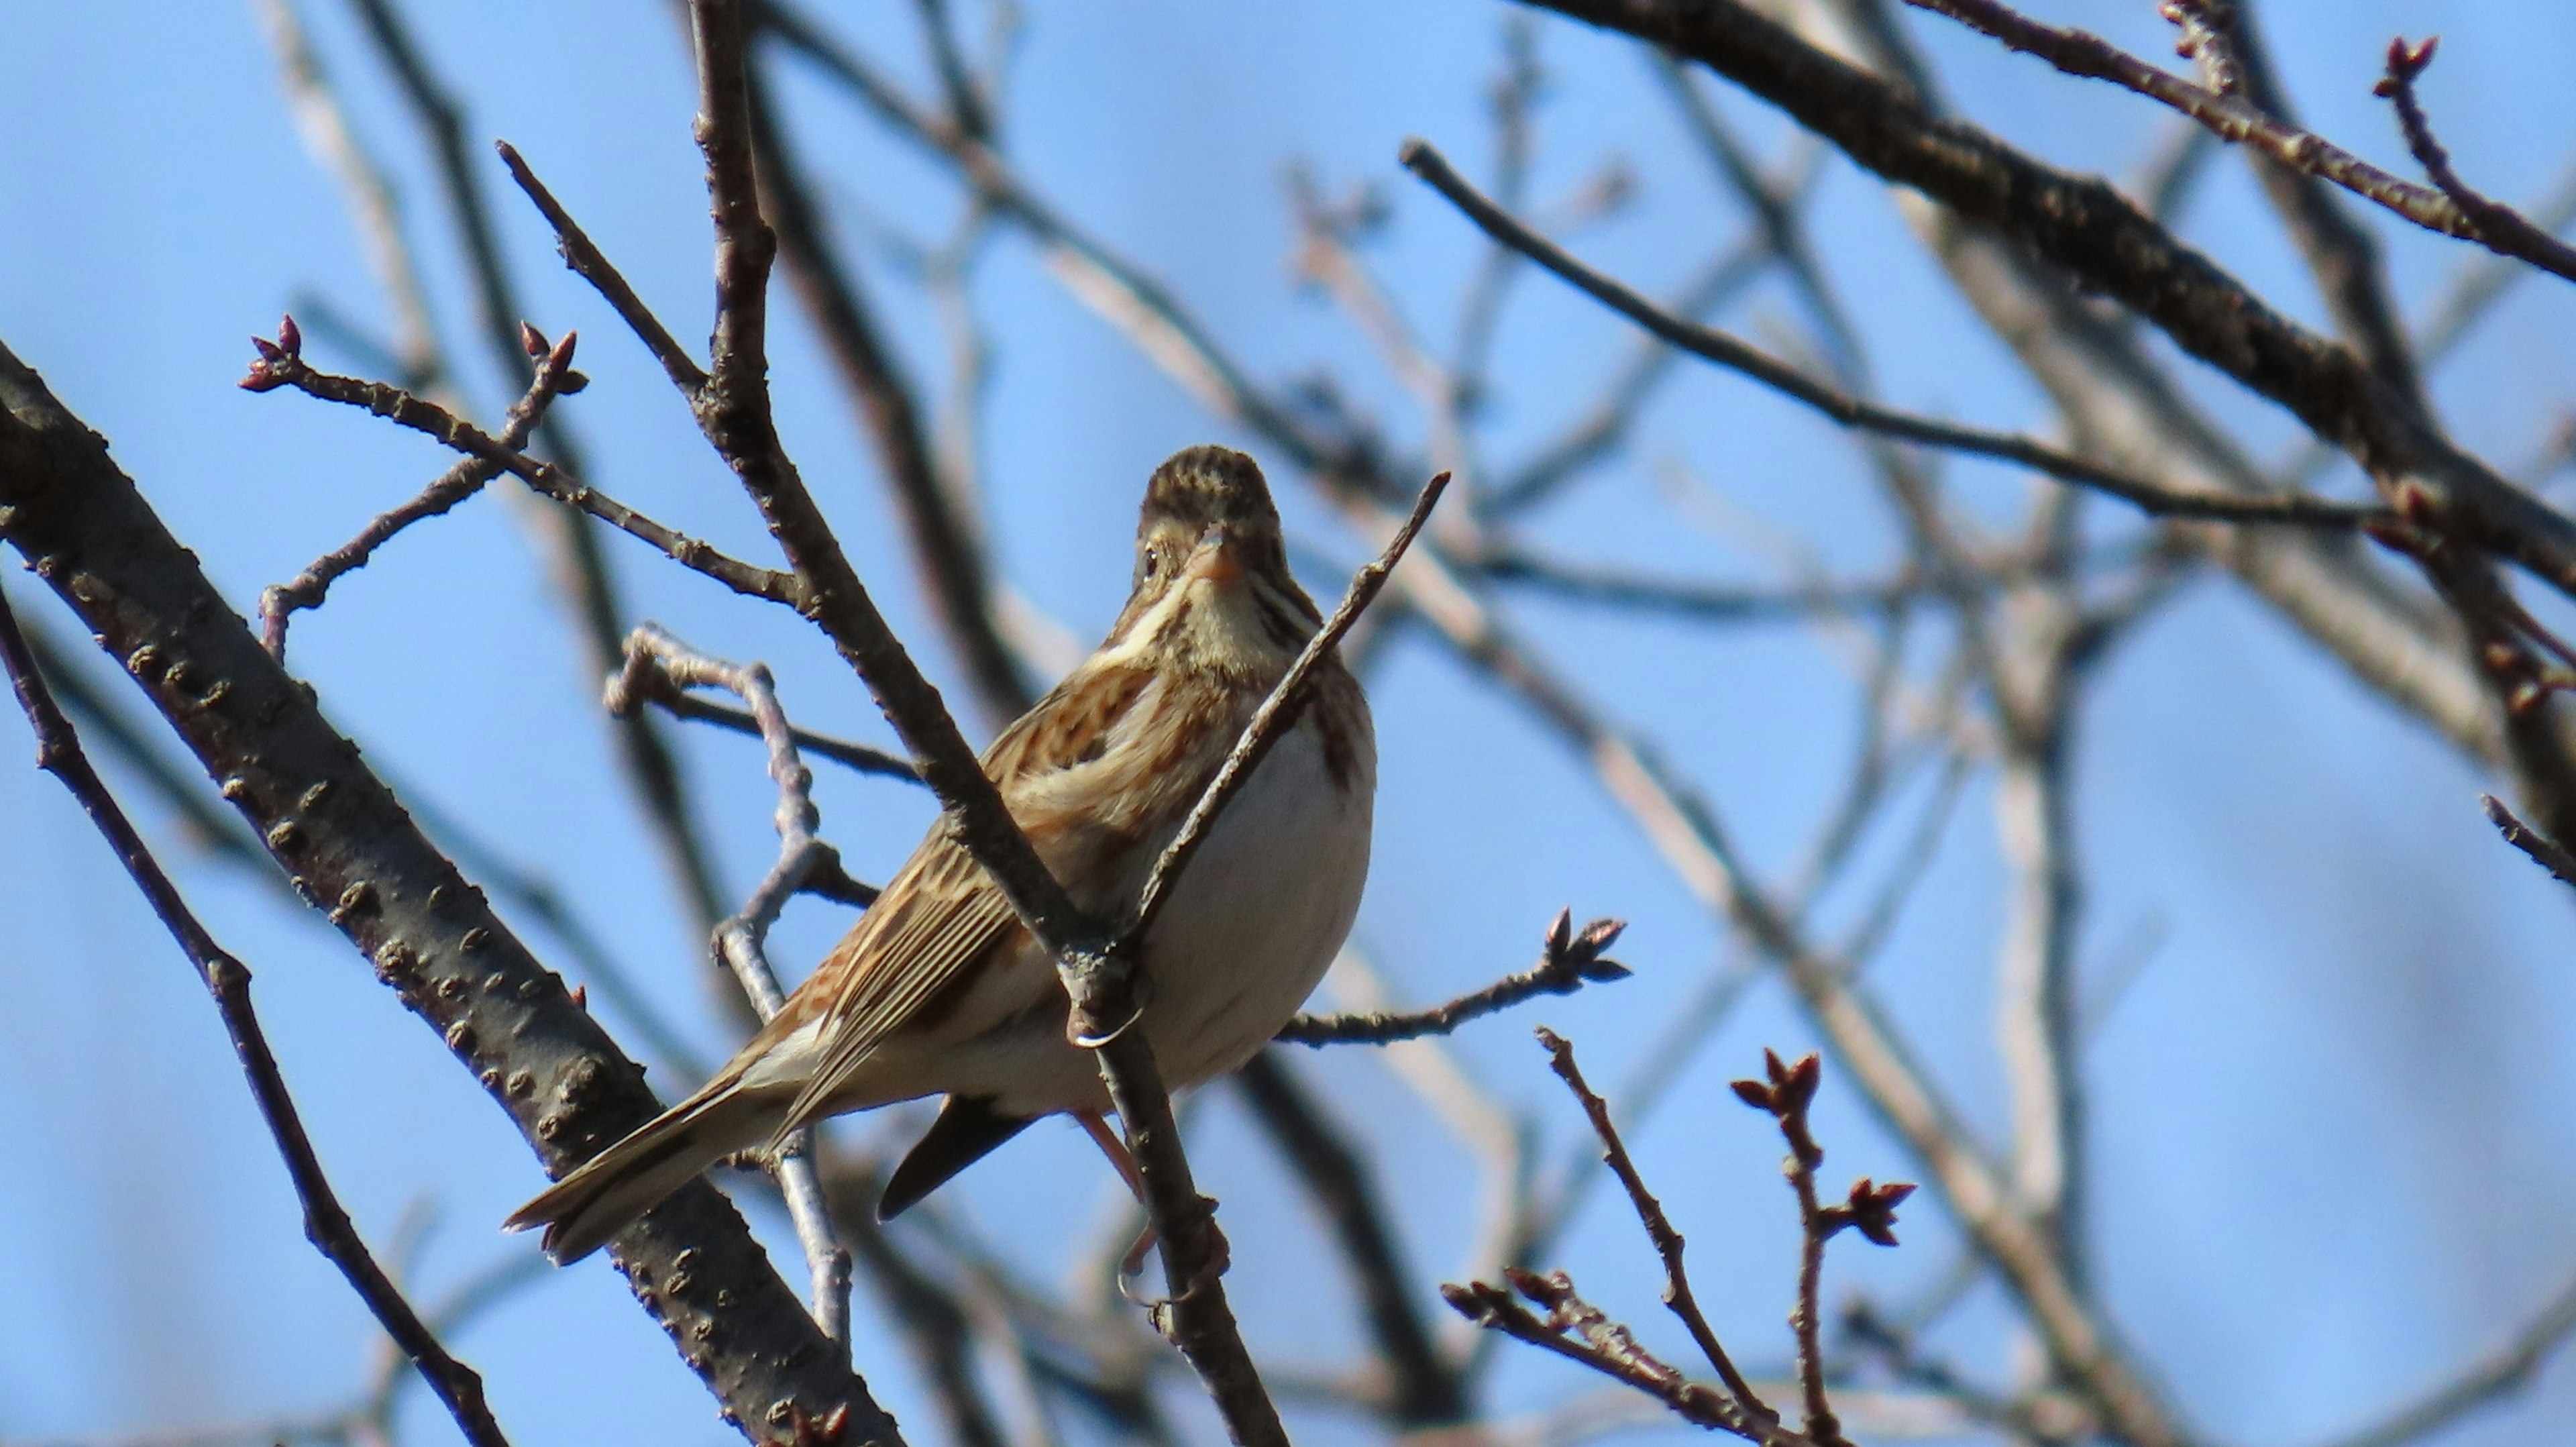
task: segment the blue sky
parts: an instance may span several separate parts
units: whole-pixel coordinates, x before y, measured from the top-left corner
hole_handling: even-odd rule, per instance
[[[2161,938],[2092,1043],[2100,1291],[2193,1422],[2224,1441],[2320,1441],[2495,1343],[2575,1270],[2576,949],[2563,893],[2493,840],[2460,757],[2354,685],[2229,584],[2199,582],[2119,648],[2088,701],[2079,738],[2088,982],[2114,976],[2133,939]],[[15,1],[0,88],[0,337],[92,425],[241,609],[445,465],[422,439],[295,395],[238,392],[247,338],[305,295],[372,322],[386,315],[336,187],[299,144],[250,6]],[[301,1238],[295,1206],[202,992],[53,783],[0,766],[0,1266],[0,1440],[46,1440],[327,1412],[363,1386],[376,1345],[364,1311]],[[1480,177],[1492,151],[1482,105],[1507,10],[1465,0],[1257,7],[1070,0],[1033,9],[1011,74],[1006,132],[1021,169],[1073,216],[1167,281],[1265,381],[1325,370],[1406,443],[1423,423],[1348,319],[1293,285],[1285,165],[1385,192],[1393,218],[1370,256],[1413,323],[1444,338],[1477,238],[1394,164],[1401,139],[1425,135]],[[405,536],[295,627],[290,658],[372,759],[518,863],[554,879],[709,1056],[726,1048],[699,960],[609,759],[523,503],[497,491]],[[1357,937],[1409,1000],[1437,999],[1524,964],[1555,909],[1627,918],[1634,980],[1477,1027],[1457,1043],[1465,1069],[1564,1151],[1578,1125],[1525,1031],[1545,1020],[1615,1082],[1669,1009],[1739,953],[1569,755],[1436,647],[1399,638],[1373,686],[1385,759],[1375,871]],[[174,842],[182,887],[240,957],[331,1173],[372,1241],[416,1235],[410,1277],[429,1298],[529,1246],[492,1228],[541,1178],[505,1120],[320,920]],[[709,262],[684,46],[661,6],[450,0],[429,43],[477,135],[515,142],[684,338],[704,334]],[[998,341],[982,485],[999,572],[1077,636],[1095,637],[1122,600],[1135,496],[1154,461],[1191,441],[1240,443],[1008,240],[978,272],[976,301]],[[1839,573],[1886,566],[1897,546],[1857,451],[1822,424],[1736,379],[1689,369],[1649,412],[1634,450],[1524,523],[1533,547],[1675,576],[1776,581],[1765,533],[1794,537]],[[1766,872],[1794,864],[1853,746],[1853,678],[1838,654],[1793,629],[1707,630],[1525,600],[1510,613],[1556,663],[1704,788]],[[2425,96],[2462,167],[2495,195],[2536,195],[2576,143],[2562,71],[2576,13],[2541,1],[2281,3],[2264,15],[2306,120],[2398,171],[2408,164],[2370,83],[2389,35],[2447,32]],[[1766,1128],[1721,1087],[1810,1031],[1772,981],[1760,981],[1633,1143],[1684,1231],[1719,1330],[1756,1363],[1784,1359],[1794,1225]],[[705,1397],[603,1263],[547,1275],[457,1338],[519,1442],[725,1442]],[[1632,48],[1551,20],[1535,196],[1563,196],[1616,156],[1640,179],[1634,205],[1575,241],[1586,258],[1661,294],[1741,233]],[[573,277],[492,162],[487,177],[533,322],[581,331],[590,390],[565,405],[610,492],[738,554],[760,555],[761,528],[646,355]],[[1829,162],[1814,222],[1893,401],[1994,426],[2046,428],[2045,403],[1901,228],[1881,187]],[[1989,1143],[2006,1125],[1989,983],[2001,924],[1991,788],[1980,775],[1871,982]],[[1294,1191],[1219,1095],[1192,1140],[1235,1243],[1236,1304],[1265,1363],[1324,1368],[1358,1349],[1353,1313]],[[782,305],[773,368],[785,436],[898,627],[949,682],[872,463],[804,326]],[[1345,1050],[1296,1063],[1363,1121],[1425,1281],[1464,1270],[1482,1199],[1475,1163],[1381,1059]],[[2148,106],[1909,16],[1966,112],[2057,162],[2120,176],[2163,134]],[[2571,296],[2528,280],[2435,382],[2455,434],[2502,467],[2531,458],[2567,403]],[[883,743],[889,734],[818,635],[616,543],[633,608],[721,655],[766,658],[799,721]],[[1563,427],[1632,340],[1617,322],[1534,275],[1512,295],[1489,449],[1509,460]],[[1067,1221],[1108,1220],[1117,1185],[1071,1128],[1042,1128],[960,1181],[957,1209],[1031,1272],[1061,1276]],[[956,208],[938,174],[825,90],[797,82],[786,96],[842,235],[939,235]],[[394,167],[468,393],[498,411],[422,153],[338,5],[302,4],[372,147]],[[2192,240],[2298,317],[2320,310],[2250,181],[2224,158],[2182,221]],[[774,847],[756,745],[698,733],[687,758],[731,888],[748,888]],[[1665,1344],[1651,1252],[1601,1193],[1560,1250],[1589,1293]],[[855,873],[882,879],[930,818],[918,793],[824,770],[818,800]],[[1837,1247],[1828,1288],[1903,1298],[1946,1270],[1957,1238],[1924,1201],[1896,1253]],[[2564,1364],[2448,1441],[2555,1441],[2576,1418],[2576,1370]],[[1832,1176],[1916,1174],[1830,1070],[1820,1120]],[[928,83],[909,6],[840,6],[833,23],[919,89]],[[943,375],[937,316],[878,259],[870,279],[917,378]],[[2457,244],[2385,226],[2396,292],[2412,313],[2469,254]],[[919,1380],[864,1299],[858,1357],[899,1417],[928,1431]],[[2007,1316],[1991,1284],[1972,1294],[1935,1343],[1980,1373],[2004,1360]],[[2296,440],[2286,417],[2188,368],[2190,386],[2266,455]],[[1364,548],[1276,465],[1292,533],[1330,568]],[[2010,518],[2031,484],[2007,469],[1953,461],[1942,469],[1970,514]],[[2066,1],[2044,11],[2160,54],[2152,6]],[[1534,1410],[1586,1384],[1530,1355],[1497,1376],[1498,1410]],[[847,921],[808,901],[781,928],[778,955],[802,968]],[[1772,284],[1725,318],[1755,338],[1780,337],[1796,313]],[[1721,92],[1721,107],[1776,162],[1791,138],[1760,106]],[[1727,518],[1675,507],[1660,480],[1683,470],[1726,498]],[[14,568],[0,587],[65,637],[54,605]],[[404,1420],[422,1442],[450,1431],[419,1399]],[[1301,1436],[1359,1435],[1317,1416]]]

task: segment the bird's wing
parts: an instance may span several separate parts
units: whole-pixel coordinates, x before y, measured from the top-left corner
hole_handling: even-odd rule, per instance
[[[819,1060],[785,1116],[782,1134],[828,1114],[831,1102],[873,1051],[948,989],[971,987],[977,965],[1018,942],[1025,933],[999,888],[941,823],[921,844],[856,927],[803,985],[766,1033],[783,1036],[820,1014]],[[1011,800],[1016,787],[1096,757],[1098,742],[1134,702],[1143,683],[1079,670],[996,740],[984,756],[983,767]]]

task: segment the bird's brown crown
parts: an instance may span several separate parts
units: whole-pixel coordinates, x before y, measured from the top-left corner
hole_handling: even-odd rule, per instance
[[[1140,540],[1160,528],[1174,525],[1194,536],[1208,527],[1220,525],[1247,542],[1262,535],[1276,540],[1280,530],[1278,514],[1258,464],[1248,455],[1212,444],[1181,449],[1160,465],[1151,476],[1140,516]]]

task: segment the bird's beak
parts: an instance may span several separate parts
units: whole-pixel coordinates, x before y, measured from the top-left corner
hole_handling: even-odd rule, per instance
[[[1221,585],[1233,582],[1243,575],[1244,567],[1240,544],[1221,526],[1211,525],[1201,535],[1186,564],[1187,577]]]

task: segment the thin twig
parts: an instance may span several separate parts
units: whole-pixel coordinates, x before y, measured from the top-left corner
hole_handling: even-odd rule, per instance
[[[1621,920],[1595,919],[1578,934],[1572,930],[1569,911],[1561,910],[1547,933],[1539,964],[1431,1009],[1409,1012],[1374,1012],[1295,1016],[1273,1037],[1276,1042],[1315,1046],[1350,1043],[1381,1044],[1448,1034],[1461,1025],[1545,995],[1570,995],[1587,983],[1602,983],[1627,978],[1631,971],[1605,954],[1625,927]]]
[[[1285,736],[1303,702],[1302,691],[1309,676],[1369,606],[1415,538],[1448,485],[1450,476],[1441,472],[1424,485],[1409,514],[1377,558],[1356,573],[1343,598],[1266,697],[1152,869],[1115,947],[1121,953],[1133,952],[1150,929],[1218,817],[1273,746]],[[1098,1035],[1100,1022],[1091,1023],[1083,1033]]]
[[[1685,1239],[1675,1228],[1637,1169],[1609,1113],[1607,1102],[1589,1088],[1575,1059],[1571,1042],[1542,1026],[1535,1035],[1550,1057],[1551,1068],[1580,1103],[1601,1146],[1602,1158],[1620,1182],[1665,1269],[1664,1300],[1723,1381],[1747,1421],[1776,1425],[1780,1415],[1759,1396],[1724,1350],[1697,1301],[1684,1266]]]
[[[286,632],[292,613],[320,607],[332,583],[346,573],[365,566],[377,549],[411,524],[446,512],[477,492],[502,469],[481,458],[469,457],[455,464],[412,499],[376,518],[348,543],[319,558],[288,583],[263,589],[259,603],[264,643],[273,657],[283,660]],[[549,345],[533,327],[522,326],[523,344],[538,364],[524,395],[509,410],[499,446],[516,451],[524,448],[555,396],[580,390],[587,380],[570,368],[572,335],[560,345]]]
[[[659,549],[670,558],[743,594],[798,607],[805,591],[796,576],[743,563],[628,508],[559,468],[506,445],[436,405],[396,387],[318,371],[300,359],[300,340],[287,325],[275,342],[253,338],[260,355],[241,384],[246,390],[267,391],[284,385],[322,399],[360,408],[430,437],[455,450],[518,476],[543,496],[590,514]],[[568,358],[578,334],[568,332],[555,346]]]
[[[1592,269],[1496,207],[1470,186],[1428,142],[1406,141],[1399,159],[1489,235],[1524,252],[1535,262],[1672,345],[1742,373],[1844,425],[1900,439],[2006,461],[2116,497],[2153,516],[2348,529],[2385,514],[2383,510],[2304,497],[2250,498],[2175,493],[2020,435],[1961,426],[1880,407],[1825,384],[1723,332],[1674,317],[1635,292]]]
[[[2576,251],[2513,208],[2470,187],[2457,173],[2447,151],[2436,137],[2416,91],[2416,83],[2436,55],[2438,36],[2410,47],[2402,38],[2391,39],[2386,55],[2384,76],[2373,92],[2391,101],[2410,151],[2432,181],[2467,220],[2472,238],[2494,250],[2565,278],[2576,280]]]
[[[1907,4],[1947,16],[2002,43],[2007,49],[2031,54],[2070,75],[2107,81],[2164,104],[2200,123],[2228,142],[2250,145],[2289,167],[2324,178],[2428,230],[2474,242],[2576,281],[2576,248],[2570,248],[2505,208],[2461,187],[2461,192],[2483,206],[2474,210],[2447,186],[2427,187],[2396,177],[2309,132],[2286,125],[2235,96],[2220,94],[2160,69],[2090,33],[2038,23],[1993,0],[1906,0]],[[2414,56],[2400,44],[2392,50],[2391,73],[2396,74],[2398,56]],[[2449,170],[2426,162],[2438,179]],[[2501,224],[2495,212],[2512,217],[2512,224]]]
[[[2576,887],[2576,853],[2526,824],[2499,798],[2491,794],[2481,794],[2481,804],[2486,815],[2502,834],[2506,841],[2563,882]]]
[[[811,800],[812,772],[804,765],[766,664],[735,665],[702,654],[648,622],[630,632],[624,669],[608,686],[605,704],[611,715],[627,716],[657,690],[709,686],[733,692],[749,707],[768,750],[768,768],[779,795],[774,818],[781,845],[775,864],[737,912],[718,924],[713,937],[719,958],[732,970],[764,1025],[783,1007],[786,998],[766,954],[766,937],[787,903],[827,860],[837,867],[837,854],[817,837],[819,811]],[[794,1131],[777,1151],[775,1174],[813,1278],[813,1314],[818,1326],[847,1356],[852,1258],[838,1238],[813,1160],[813,1128]]]
[[[1821,1059],[1813,1053],[1785,1065],[1774,1052],[1765,1050],[1766,1080],[1735,1080],[1732,1087],[1740,1101],[1772,1115],[1791,1151],[1783,1167],[1799,1203],[1802,1237],[1797,1302],[1790,1319],[1798,1344],[1798,1374],[1804,1405],[1804,1430],[1823,1444],[1845,1442],[1828,1398],[1826,1368],[1821,1343],[1821,1266],[1827,1242],[1848,1226],[1878,1245],[1895,1246],[1896,1208],[1916,1190],[1908,1183],[1874,1183],[1865,1176],[1853,1185],[1845,1202],[1829,1207],[1821,1203],[1814,1175],[1825,1154],[1813,1135],[1807,1116],[1821,1081]]]
[[[800,750],[841,764],[859,773],[920,783],[919,775],[910,761],[881,749],[815,733],[800,726],[791,728],[791,737]],[[762,737],[760,721],[750,712],[659,685],[657,676],[649,675],[635,686],[643,690],[637,697],[681,719],[707,723],[729,731],[754,737]]]
[[[0,657],[37,739],[37,767],[54,775],[80,804],[211,992],[262,1114],[302,1202],[306,1237],[337,1267],[386,1331],[412,1360],[467,1439],[479,1447],[507,1447],[507,1441],[485,1402],[480,1375],[448,1353],[370,1253],[324,1172],[250,1002],[250,971],[221,947],[198,921],[82,752],[76,735],[46,686],[4,595],[0,597]]]
[[[1510,1288],[1489,1283],[1443,1284],[1442,1295],[1452,1308],[1478,1326],[1503,1333],[1589,1367],[1655,1397],[1685,1421],[1704,1428],[1725,1431],[1766,1447],[1825,1447],[1785,1427],[1746,1420],[1727,1393],[1697,1382],[1638,1346],[1631,1334],[1577,1294],[1569,1276],[1561,1270],[1543,1275],[1515,1268],[1505,1269]],[[1537,1315],[1518,1298],[1525,1298],[1547,1314]]]

